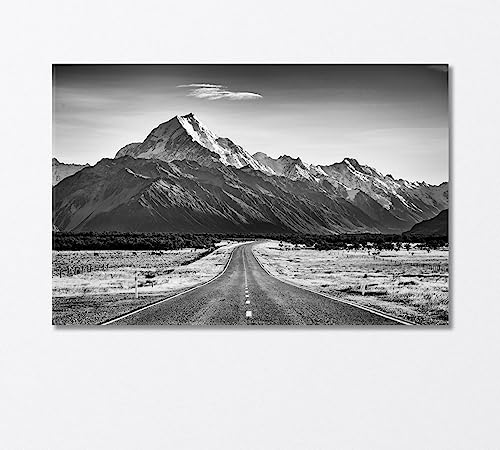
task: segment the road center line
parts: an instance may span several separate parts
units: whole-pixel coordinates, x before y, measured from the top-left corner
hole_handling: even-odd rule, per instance
[[[242,251],[243,264],[244,268],[245,289],[245,297],[246,299],[245,304],[248,305],[250,304],[250,300],[248,300],[249,296],[248,289],[248,280],[247,276],[246,265],[245,253],[246,252]],[[248,319],[252,318],[252,313],[251,309],[246,311],[246,316],[244,316]]]
[[[244,274],[245,284],[247,287],[247,277],[246,266],[245,253],[246,252],[242,251],[242,255],[244,268]]]

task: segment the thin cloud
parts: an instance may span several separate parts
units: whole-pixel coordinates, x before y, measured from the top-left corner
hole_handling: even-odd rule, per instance
[[[191,88],[186,95],[202,99],[213,100],[227,99],[228,100],[255,100],[263,97],[261,94],[249,92],[237,92],[228,90],[227,86],[212,84],[201,83],[197,84],[179,85],[178,88]]]

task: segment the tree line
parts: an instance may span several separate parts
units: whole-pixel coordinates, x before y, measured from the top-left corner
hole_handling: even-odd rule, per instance
[[[156,233],[112,232],[53,232],[53,250],[176,250],[186,248],[211,248],[221,240],[212,235],[192,234]]]
[[[235,234],[157,233],[129,232],[53,232],[53,250],[176,250],[184,248],[211,248],[217,243],[225,239],[236,240],[246,240],[269,239],[285,242],[294,245],[302,245],[320,250],[372,248],[378,250],[385,250],[402,249],[408,244],[417,244],[422,248],[438,248],[448,244],[448,237],[387,234],[347,234],[331,235],[276,233],[260,234],[256,233],[250,234]]]

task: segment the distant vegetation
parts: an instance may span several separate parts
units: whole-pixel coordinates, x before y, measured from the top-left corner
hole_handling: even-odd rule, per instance
[[[378,250],[408,249],[404,246],[409,243],[418,244],[419,247],[433,249],[448,245],[448,236],[439,236],[362,234],[323,235],[307,234],[199,234],[111,232],[53,232],[53,250],[175,250],[185,248],[211,248],[217,243],[225,239],[242,240],[265,239],[271,239],[295,245],[303,245],[321,250],[359,248]]]
[[[81,232],[77,233],[65,232],[53,232],[53,250],[175,250],[185,248],[212,248],[220,239],[212,235],[192,234],[152,233],[112,232]]]
[[[432,249],[439,248],[448,245],[448,236],[442,236],[401,235],[393,234],[344,234],[342,235],[297,235],[285,237],[279,240],[296,245],[303,245],[320,250],[364,249],[370,249],[379,251],[386,250],[394,250],[409,249],[411,244],[417,244],[417,248]]]

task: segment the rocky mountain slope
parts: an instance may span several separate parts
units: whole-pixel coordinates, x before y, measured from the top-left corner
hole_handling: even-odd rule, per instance
[[[55,185],[65,178],[70,176],[88,166],[88,164],[84,165],[72,164],[67,164],[59,162],[56,158],[52,158],[52,185]]]
[[[123,157],[116,159],[104,159],[94,166],[62,181],[53,189],[54,199],[53,222],[60,230],[73,231],[90,230],[200,232],[294,232],[320,233],[361,232],[365,231],[380,232],[388,231],[384,224],[372,218],[347,200],[335,196],[319,185],[308,181],[294,181],[285,177],[269,176],[249,167],[239,169],[216,162],[210,166],[202,166],[195,161],[183,160],[168,163],[160,160]]]
[[[428,220],[423,221],[414,225],[406,234],[420,235],[427,236],[448,236],[448,217],[449,213],[448,209],[442,211],[436,216]]]
[[[367,196],[357,194],[364,193],[393,216],[401,221],[413,223],[435,215],[448,205],[448,183],[443,183],[438,186],[433,186],[423,182],[409,182],[405,180],[396,180],[390,175],[384,175],[371,167],[359,164],[357,160],[350,158],[345,158],[342,162],[329,165],[309,165],[302,162],[299,157],[295,159],[287,156],[282,156],[277,159],[272,158],[260,152],[252,155],[258,160],[279,175],[288,177],[292,179],[305,179],[318,182],[327,181],[334,187],[339,195],[361,206],[359,202]],[[384,213],[378,207],[370,202],[369,208],[378,216]]]
[[[104,159],[95,166],[72,176],[54,188],[54,223],[60,230],[80,230],[244,232],[305,232],[316,233],[367,232],[400,233],[418,222],[435,216],[448,205],[448,184],[444,183],[438,186],[395,179],[351,158],[329,165],[312,165],[286,155],[274,159],[263,153],[250,154],[229,139],[219,137],[206,128],[192,113],[184,116],[176,116],[152,130],[143,142],[129,144],[118,151],[114,160]]]

